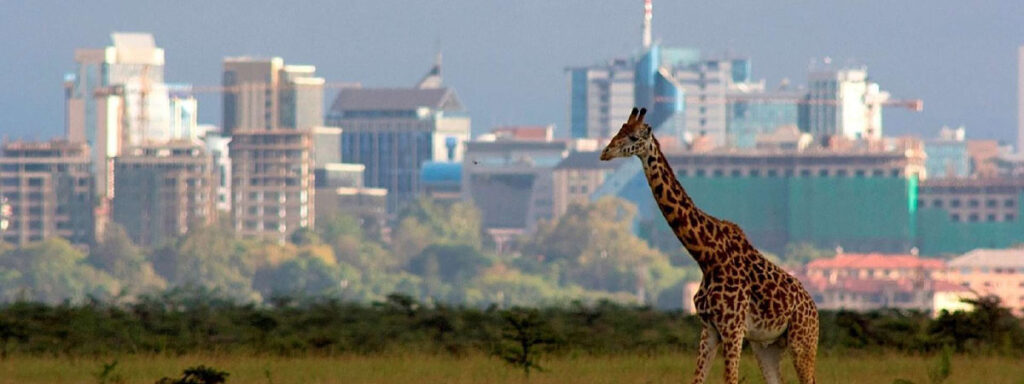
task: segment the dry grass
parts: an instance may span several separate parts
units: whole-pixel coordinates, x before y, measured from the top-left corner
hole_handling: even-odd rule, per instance
[[[566,356],[545,358],[540,362],[548,371],[533,374],[529,379],[497,359],[481,355],[459,358],[420,354],[396,356],[299,357],[295,358],[248,356],[129,356],[121,357],[116,371],[129,383],[152,383],[164,376],[178,376],[185,367],[204,364],[230,373],[229,383],[555,383],[676,383],[690,381],[695,357],[687,354],[649,356]],[[891,383],[897,378],[907,379],[917,383],[928,383],[927,371],[936,359],[927,357],[860,354],[856,355],[819,357],[818,383]],[[12,357],[0,362],[0,383],[96,383],[95,375],[103,363],[114,359],[75,359],[32,357]],[[1024,384],[1024,363],[1013,358],[955,356],[952,365],[952,375],[946,383]],[[746,352],[743,360],[742,373],[745,383],[762,383],[753,356]],[[722,365],[720,357],[717,361],[711,382],[720,382]],[[795,376],[788,359],[783,373],[789,382],[795,382]]]

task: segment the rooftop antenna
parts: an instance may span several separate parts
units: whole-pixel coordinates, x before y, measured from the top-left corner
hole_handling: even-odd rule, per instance
[[[643,51],[647,51],[651,45],[651,31],[652,9],[652,0],[644,0],[644,14],[642,29],[642,45]]]

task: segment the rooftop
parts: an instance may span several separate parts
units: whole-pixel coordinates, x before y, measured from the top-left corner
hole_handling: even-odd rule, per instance
[[[553,138],[554,125],[520,125],[518,126],[499,126],[494,128],[491,132],[499,139],[507,139],[533,141],[551,141]]]
[[[945,264],[943,260],[935,259],[927,259],[912,255],[886,254],[870,253],[872,254],[840,254],[832,258],[815,260],[808,263],[807,268],[812,269],[843,268],[909,268],[942,269]]]
[[[428,88],[424,89],[410,88],[360,88],[354,87],[341,89],[331,107],[331,112],[355,111],[406,110],[415,110],[419,108],[431,108],[445,110],[463,110],[462,106],[452,89],[448,88]]]
[[[1024,268],[1024,248],[1017,248],[1015,249],[976,249],[956,258],[952,259],[948,264],[949,267],[999,267]]]

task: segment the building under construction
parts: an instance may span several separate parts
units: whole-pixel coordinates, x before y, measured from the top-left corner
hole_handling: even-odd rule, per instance
[[[0,229],[0,238],[4,242],[18,246],[56,236],[62,237],[76,244],[89,245],[94,237],[93,202],[93,177],[90,171],[89,148],[86,144],[55,140],[47,142],[9,142],[3,144],[0,159],[0,204],[3,208],[3,220],[5,225]]]

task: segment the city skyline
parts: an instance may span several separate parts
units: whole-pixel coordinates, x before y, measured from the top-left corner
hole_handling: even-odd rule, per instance
[[[1,60],[9,70],[0,77],[7,90],[0,94],[0,104],[8,106],[6,123],[0,129],[9,138],[44,139],[61,135],[63,127],[62,75],[74,70],[73,49],[105,46],[111,31],[150,32],[167,54],[167,82],[219,85],[223,58],[236,55],[277,56],[317,66],[319,75],[331,82],[352,81],[371,87],[413,84],[431,63],[438,46],[444,52],[446,83],[458,90],[477,126],[476,134],[501,124],[556,124],[561,137],[568,131],[567,66],[585,65],[639,53],[642,15],[641,1],[625,1],[590,8],[585,2],[476,3],[465,1],[435,1],[422,3],[305,3],[283,10],[260,4],[239,7],[237,1],[205,5],[201,11],[175,4],[116,4],[118,18],[105,18],[111,7],[57,3],[5,4],[0,31],[13,38],[0,43],[5,50],[20,53]],[[653,39],[667,46],[695,47],[710,55],[730,52],[752,58],[755,79],[767,79],[770,88],[784,78],[803,86],[811,58],[831,56],[836,64],[866,64],[874,80],[898,97],[925,99],[926,109],[921,115],[896,110],[886,115],[886,130],[892,134],[915,133],[928,137],[944,125],[966,125],[968,136],[1016,142],[1016,53],[1024,31],[1024,6],[1014,3],[982,4],[963,11],[956,2],[911,2],[880,7],[854,4],[755,5],[654,2]],[[200,123],[221,124],[219,95],[200,94]],[[232,22],[221,21],[233,12]]]

